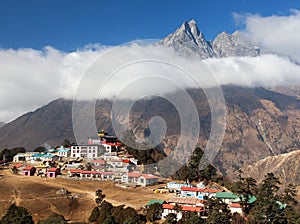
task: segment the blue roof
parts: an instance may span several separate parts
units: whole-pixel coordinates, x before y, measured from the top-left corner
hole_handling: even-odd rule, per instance
[[[67,148],[63,149],[60,149],[56,151],[58,152],[67,152],[71,150]]]
[[[35,154],[33,154],[32,157],[42,157],[43,155],[44,154],[37,153]]]

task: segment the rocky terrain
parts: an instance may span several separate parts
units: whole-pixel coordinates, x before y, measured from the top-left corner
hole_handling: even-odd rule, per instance
[[[263,180],[266,174],[271,172],[275,174],[280,180],[282,184],[294,183],[296,185],[300,185],[300,177],[299,173],[300,165],[300,149],[294,151],[275,156],[271,156],[258,161],[248,166],[243,167],[243,171],[246,176],[250,176],[254,178],[259,182]]]
[[[245,165],[253,163],[269,156],[278,155],[300,148],[299,138],[300,134],[300,101],[293,97],[284,95],[261,88],[249,88],[234,86],[224,86],[223,90],[227,106],[226,129],[223,143],[219,153],[214,162],[222,173],[232,176],[234,171]],[[58,145],[62,143],[64,139],[68,139],[72,142],[75,142],[72,126],[72,101],[68,100],[60,99],[52,102],[45,106],[40,108],[34,112],[28,113],[1,128],[0,131],[0,148],[9,148],[19,146],[24,146],[31,151],[37,146],[46,144],[53,145]],[[177,144],[177,140],[180,135],[180,118],[174,106],[166,100],[159,97],[137,101],[132,108],[130,119],[130,123],[136,133],[140,134],[146,134],[148,130],[148,125],[151,118],[155,116],[161,116],[166,122],[168,128],[167,135],[163,140],[162,149],[167,153],[173,150]],[[198,144],[204,148],[210,132],[210,111],[209,106],[203,91],[193,89],[188,91],[194,101],[198,111],[201,124],[200,136]],[[111,102],[107,100],[101,100],[96,105],[96,122],[98,130],[104,129],[114,134],[110,118]],[[80,112],[84,116],[89,116],[83,106]],[[92,136],[86,130],[86,138]]]

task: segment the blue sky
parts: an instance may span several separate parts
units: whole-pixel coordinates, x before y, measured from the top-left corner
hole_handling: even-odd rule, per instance
[[[161,0],[144,1],[142,0],[130,0],[118,1],[114,0],[106,1],[96,1],[70,0],[60,1],[56,0],[46,1],[30,0],[26,1],[6,0],[2,0],[0,10],[0,47],[5,49],[10,48],[28,48],[41,49],[45,46],[50,45],[57,49],[65,51],[71,51],[84,46],[90,43],[100,43],[106,45],[116,45],[138,39],[160,39],[172,32],[184,21],[194,18],[207,39],[211,40],[220,32],[224,30],[232,32],[238,29],[243,29],[243,24],[236,24],[232,13],[247,14],[245,13],[258,14],[262,16],[281,15],[285,15],[290,14],[290,9],[300,9],[300,1],[270,0],[254,0],[226,1],[217,0],[187,1]]]

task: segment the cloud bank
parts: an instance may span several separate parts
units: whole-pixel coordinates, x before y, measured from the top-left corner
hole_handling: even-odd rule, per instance
[[[274,15],[265,17],[258,15],[248,14],[244,15],[234,14],[236,21],[240,23],[241,22],[245,24],[245,30],[248,35],[256,42],[260,43],[267,48],[277,53],[291,57],[299,63],[300,61],[300,42],[299,44],[300,36],[300,11],[295,9],[291,9],[291,14],[286,16]]]

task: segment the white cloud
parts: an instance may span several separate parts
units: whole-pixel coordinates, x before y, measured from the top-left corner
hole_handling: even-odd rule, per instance
[[[42,50],[25,49],[13,50],[0,50],[0,121],[9,121],[24,113],[35,109],[59,97],[73,98],[79,83],[84,82],[80,80],[93,63],[90,71],[95,76],[88,80],[83,98],[96,97],[92,87],[99,88],[107,79],[109,68],[135,58],[148,58],[160,59],[157,61],[129,64],[116,71],[103,88],[100,97],[112,97],[119,94],[124,97],[140,97],[146,95],[149,91],[155,94],[170,92],[180,87],[199,87],[199,84],[195,83],[193,78],[200,80],[203,87],[213,85],[207,69],[199,59],[182,59],[169,49],[156,46],[141,46],[134,44],[127,46],[123,46],[116,49],[106,51],[107,47],[86,48],[70,53],[61,52],[51,47],[47,47]],[[204,61],[216,77],[220,84],[234,84],[250,86],[264,85],[293,84],[300,81],[300,67],[292,63],[288,59],[273,55],[266,55],[255,58],[245,57],[239,58],[209,59]],[[191,76],[179,69],[181,67],[191,72]],[[175,66],[167,63],[159,63],[158,61],[172,62]],[[107,59],[98,65],[99,58]]]
[[[262,86],[269,87],[281,85],[285,85],[300,84],[300,66],[298,66],[287,58],[283,58],[276,55],[270,55],[264,55],[257,57],[231,57],[219,59],[209,59],[205,60],[206,64],[210,67],[221,84],[231,84],[254,87],[257,86]]]
[[[73,92],[74,87],[78,84],[79,79],[88,67],[99,54],[99,51],[86,50],[69,53],[61,52],[51,47],[46,47],[42,50],[26,49],[11,50],[13,49],[4,50],[0,50],[0,102],[0,121],[9,121],[25,112],[33,110],[51,101],[56,98],[65,97],[71,97]]]
[[[235,21],[244,23],[246,27],[246,33],[256,42],[260,43],[267,48],[274,52],[288,56],[299,62],[300,62],[300,42],[299,44],[300,36],[300,10],[291,10],[291,14],[287,16],[283,16],[275,15],[265,17],[258,15],[253,15],[247,14],[243,16],[243,15],[234,14]]]

